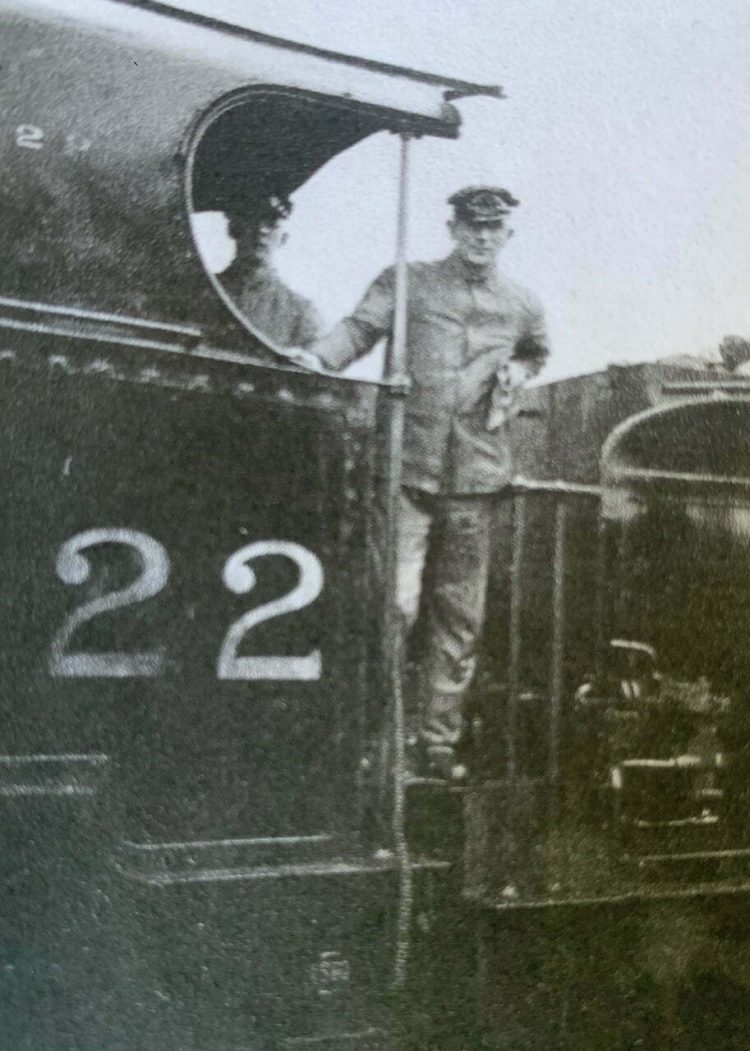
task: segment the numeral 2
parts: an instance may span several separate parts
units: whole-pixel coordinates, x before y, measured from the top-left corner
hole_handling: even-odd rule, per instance
[[[141,563],[141,574],[130,584],[87,601],[71,613],[53,639],[49,660],[49,672],[55,677],[97,677],[118,678],[156,676],[164,669],[164,653],[156,651],[127,654],[119,652],[101,653],[68,651],[73,633],[96,616],[142,602],[157,595],[166,585],[170,569],[169,557],[162,544],[146,534],[126,528],[97,528],[77,534],[62,545],[56,559],[56,573],[65,584],[80,585],[89,580],[91,565],[83,551],[100,544],[121,544],[135,550]],[[225,680],[289,680],[312,681],[320,679],[322,672],[321,652],[318,648],[304,656],[238,656],[238,649],[244,637],[261,623],[306,608],[320,595],[323,585],[323,569],[316,555],[295,542],[267,540],[246,545],[228,558],[224,566],[223,582],[234,594],[247,594],[256,586],[256,576],[249,563],[263,557],[281,555],[295,562],[299,570],[299,581],[289,592],[244,614],[231,625],[223,641],[217,662],[217,678]]]
[[[44,132],[42,128],[32,125],[24,124],[16,127],[16,145],[25,148],[39,150],[44,147]]]
[[[291,591],[244,614],[231,625],[222,645],[217,663],[217,678],[225,680],[258,680],[262,679],[314,681],[321,677],[321,654],[319,648],[304,656],[238,656],[237,651],[240,643],[246,634],[260,623],[307,607],[319,596],[323,585],[323,569],[317,557],[301,545],[286,541],[259,541],[245,546],[231,556],[224,565],[223,580],[227,587],[236,594],[248,594],[256,585],[256,576],[249,564],[253,560],[272,555],[286,556],[296,562],[299,569],[299,581]]]
[[[126,587],[108,592],[85,603],[71,613],[53,639],[49,662],[49,670],[53,676],[70,677],[100,677],[115,678],[157,676],[163,668],[164,656],[160,652],[147,652],[128,654],[117,652],[106,653],[68,652],[67,647],[76,630],[98,615],[141,602],[158,594],[167,582],[170,566],[167,552],[159,542],[144,533],[125,528],[100,528],[86,531],[71,538],[60,548],[56,562],[56,571],[60,579],[66,584],[82,584],[89,578],[91,567],[89,560],[82,552],[96,545],[111,543],[125,545],[136,551],[142,564],[141,572],[137,579]]]

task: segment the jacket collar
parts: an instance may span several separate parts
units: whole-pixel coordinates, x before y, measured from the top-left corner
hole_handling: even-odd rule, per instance
[[[497,288],[499,281],[498,271],[494,263],[488,267],[478,268],[468,264],[454,252],[445,259],[445,266],[450,275],[456,279],[470,285]]]

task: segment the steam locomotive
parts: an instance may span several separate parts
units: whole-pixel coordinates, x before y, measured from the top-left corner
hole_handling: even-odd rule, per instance
[[[699,1046],[704,1019],[687,1017],[696,989],[731,988],[743,1004],[749,979],[741,925],[750,889],[744,704],[748,537],[748,384],[722,369],[670,363],[617,369],[533,389],[513,426],[520,478],[497,498],[495,567],[482,663],[466,725],[472,780],[463,788],[408,777],[402,760],[405,723],[388,626],[388,579],[373,554],[381,452],[372,439],[381,407],[396,421],[404,384],[396,369],[374,382],[300,372],[246,320],[202,261],[190,216],[220,205],[225,181],[253,176],[251,197],[293,193],[330,159],[383,129],[401,139],[459,135],[456,99],[499,89],[345,56],[255,33],[182,4],[139,0],[3,0],[0,363],[4,409],[2,655],[0,1030],[5,1047],[94,1049],[457,1048]]]

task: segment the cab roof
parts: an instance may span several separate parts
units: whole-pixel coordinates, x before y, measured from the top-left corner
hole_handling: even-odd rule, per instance
[[[192,0],[186,3],[179,0],[116,0],[125,5],[163,14],[219,32],[227,33],[275,48],[300,54],[312,55],[336,63],[387,74],[394,77],[442,87],[445,99],[451,100],[480,95],[503,98],[502,88],[497,85],[487,85],[390,63],[360,57],[277,36],[256,30],[242,20],[237,20],[236,13],[224,0]]]
[[[146,48],[166,61],[192,61],[234,85],[263,83],[342,101],[380,115],[382,126],[417,134],[456,138],[461,120],[451,101],[471,96],[503,97],[501,88],[341,53],[259,32],[230,16],[226,0],[105,0],[0,0],[0,12],[20,21],[28,20],[110,40],[124,55],[128,50]]]

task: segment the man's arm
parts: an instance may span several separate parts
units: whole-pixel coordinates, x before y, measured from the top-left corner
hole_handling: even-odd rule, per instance
[[[335,326],[329,333],[306,346],[303,353],[293,355],[298,362],[308,368],[324,367],[332,371],[339,371],[369,351],[379,339],[391,331],[393,320],[394,282],[394,270],[390,267],[374,281],[353,313]]]

